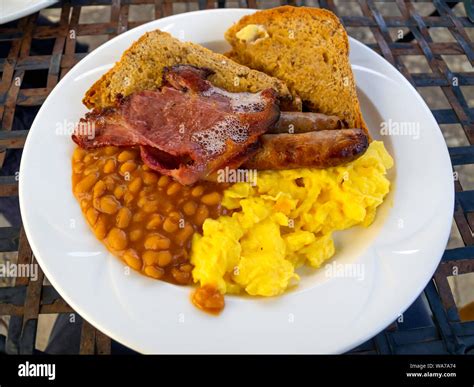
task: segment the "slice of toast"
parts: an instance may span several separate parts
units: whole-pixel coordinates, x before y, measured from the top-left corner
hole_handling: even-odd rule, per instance
[[[86,93],[83,102],[88,108],[103,108],[113,106],[118,97],[124,97],[136,91],[151,90],[161,87],[163,68],[178,64],[186,64],[209,68],[215,72],[208,78],[213,84],[228,91],[235,92],[257,92],[267,88],[274,88],[278,93],[282,105],[289,105],[291,110],[301,110],[301,101],[294,98],[284,83],[275,78],[237,63],[222,55],[213,52],[199,45],[188,42],[183,42],[160,30],[155,30],[145,34],[128,49],[123,54],[119,62],[96,82]]]
[[[273,76],[285,82],[293,94],[302,98],[304,108],[308,110],[338,116],[345,121],[350,128],[360,128],[368,131],[361,113],[351,66],[349,62],[349,46],[347,34],[336,15],[329,11],[322,9],[302,7],[283,6],[267,10],[260,11],[242,18],[226,32],[225,37],[232,47],[232,51],[226,56],[240,63]]]

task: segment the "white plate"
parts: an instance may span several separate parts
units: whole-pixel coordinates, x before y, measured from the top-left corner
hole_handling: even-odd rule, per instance
[[[129,31],[104,44],[75,66],[54,89],[38,113],[25,144],[20,172],[20,203],[25,229],[35,256],[52,284],[70,305],[92,324],[116,340],[140,352],[154,353],[338,353],[346,351],[370,338],[388,325],[413,302],[428,282],[438,264],[446,244],[452,219],[454,194],[451,165],[446,146],[439,128],[429,109],[415,90],[395,68],[363,44],[351,39],[351,60],[360,94],[363,111],[372,133],[377,138],[380,121],[419,123],[420,139],[407,136],[385,136],[384,140],[397,165],[389,176],[394,184],[373,225],[366,229],[357,227],[339,234],[335,263],[359,263],[364,269],[364,281],[353,278],[327,278],[324,269],[305,275],[297,289],[280,297],[264,299],[226,297],[226,310],[218,317],[210,316],[196,309],[189,301],[190,289],[152,280],[134,272],[126,276],[122,262],[110,255],[89,229],[71,191],[71,157],[74,147],[68,135],[57,134],[56,127],[75,122],[87,111],[80,101],[88,87],[117,61],[125,49],[145,32],[159,28],[179,37],[223,51],[227,48],[222,35],[231,24],[253,10],[227,9],[187,13],[157,20]]]
[[[23,17],[32,14],[57,2],[57,0],[0,0],[0,24],[6,23]]]

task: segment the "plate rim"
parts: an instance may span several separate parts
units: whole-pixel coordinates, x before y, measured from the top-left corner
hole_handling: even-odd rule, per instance
[[[48,266],[43,260],[34,240],[35,239],[30,228],[30,224],[27,216],[23,217],[25,211],[25,197],[23,193],[23,187],[22,180],[20,177],[19,186],[19,196],[21,215],[22,213],[23,226],[32,250],[43,271],[53,286],[69,305],[86,320],[113,339],[129,347],[142,352],[147,353],[147,351],[142,351],[134,345],[129,344],[125,338],[119,337],[101,324],[96,322],[96,319],[83,312],[83,308],[77,306],[75,302],[67,296],[64,296],[65,292],[54,277],[49,274]],[[259,10],[252,9],[232,8],[223,9],[203,10],[188,12],[154,20],[136,27],[116,37],[118,38],[128,33],[136,28],[145,28],[163,20],[171,21],[174,19],[187,18],[197,13],[240,13],[242,16]],[[416,292],[406,307],[408,308],[419,295],[431,279],[442,258],[442,251],[432,270],[427,270],[430,274],[426,283],[420,283]],[[358,340],[348,344],[339,351],[341,353],[356,347],[367,340],[373,337],[375,333],[366,333],[366,334]],[[388,65],[399,72],[391,63],[374,51],[369,48],[364,44],[353,38],[349,37],[351,46],[355,44],[361,46],[364,50],[369,50]],[[48,98],[59,90],[62,82],[66,83],[74,72],[70,72],[63,77],[43,103],[40,110],[36,116],[39,116],[45,105]],[[430,114],[439,129],[439,125],[436,121],[431,111],[419,94],[402,74],[401,77],[406,86],[415,90],[417,99],[422,103]],[[99,47],[90,52],[87,56],[77,63],[86,62],[96,51],[104,48],[114,43],[115,38],[108,41]],[[20,176],[22,176],[22,171],[25,164],[24,160],[30,146],[29,135],[25,142],[20,167]],[[393,321],[392,317],[385,320],[377,320],[380,324],[373,324],[380,328],[378,331],[384,328]],[[454,210],[454,185],[451,191],[450,200],[452,209]],[[445,226],[447,231],[446,236],[443,240],[448,241],[451,223],[449,221],[449,227]],[[31,130],[36,127],[35,123],[36,117],[30,129]],[[443,138],[443,142],[447,152],[447,146]],[[442,137],[440,129],[438,135]]]
[[[50,6],[59,1],[60,0],[40,0],[35,4],[33,4],[24,8],[20,8],[13,12],[9,14],[5,15],[0,15],[0,25],[19,19],[23,17],[28,16],[34,13]]]

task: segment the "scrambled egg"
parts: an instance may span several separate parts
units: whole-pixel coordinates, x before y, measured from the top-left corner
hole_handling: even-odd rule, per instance
[[[274,296],[281,294],[289,287],[297,283],[299,278],[294,269],[305,264],[317,268],[336,253],[331,233],[359,224],[367,227],[373,222],[377,209],[389,191],[390,183],[386,176],[386,171],[393,166],[393,161],[381,141],[373,141],[364,155],[352,162],[342,166],[325,169],[301,169],[259,172],[256,186],[245,183],[236,183],[224,192],[223,204],[226,208],[235,210],[231,216],[222,216],[215,220],[207,219],[203,226],[203,235],[195,234],[192,245],[191,261],[195,266],[192,273],[194,281],[204,285],[213,285],[222,293],[239,293],[243,291],[251,295]]]

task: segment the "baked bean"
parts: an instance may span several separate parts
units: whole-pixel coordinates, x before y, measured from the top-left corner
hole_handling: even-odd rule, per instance
[[[142,257],[145,264],[146,265],[148,266],[153,265],[157,265],[159,261],[159,252],[155,251],[150,251],[148,250],[143,253]]]
[[[144,261],[145,265],[150,266],[155,266],[157,265],[161,267],[165,267],[165,266],[169,265],[172,260],[172,256],[170,252],[168,251],[145,251],[142,256]]]
[[[74,173],[79,174],[83,173],[84,169],[85,169],[85,165],[81,162],[76,162],[78,163],[74,164],[73,169]]]
[[[161,251],[157,253],[158,265],[161,267],[165,267],[170,264],[172,260],[172,256],[170,252],[168,251]]]
[[[145,211],[147,213],[153,213],[159,210],[159,202],[157,201],[147,201],[143,206],[143,211]]]
[[[156,173],[152,172],[144,172],[143,175],[143,181],[146,185],[150,185],[154,184],[158,181],[158,177]]]
[[[181,261],[186,261],[189,255],[186,249],[182,248],[178,250],[177,250],[175,254],[175,258],[176,258]]]
[[[168,214],[175,208],[172,202],[171,202],[167,200],[166,201],[160,202],[160,209],[162,209],[162,212]]]
[[[143,222],[146,216],[147,215],[143,212],[136,212],[133,216],[132,220],[137,223],[139,222]]]
[[[114,159],[110,159],[106,161],[103,167],[103,172],[107,174],[109,174],[115,172],[116,164],[115,160]]]
[[[158,181],[158,186],[162,188],[166,187],[169,183],[170,182],[170,178],[168,176],[164,175],[161,175]]]
[[[204,193],[204,189],[203,186],[197,186],[192,189],[191,194],[194,197],[199,197]]]
[[[129,185],[128,188],[132,193],[138,193],[140,190],[142,186],[142,179],[139,177],[137,177],[133,179]]]
[[[83,162],[86,164],[90,163],[90,162],[94,161],[93,155],[91,154],[85,154],[87,155],[83,158]]]
[[[179,269],[180,271],[189,273],[191,272],[193,268],[191,264],[184,264],[179,267]]]
[[[153,266],[146,266],[144,270],[146,275],[156,279],[160,279],[164,276],[165,272],[162,268]]]
[[[92,201],[93,206],[96,210],[100,211],[100,198],[94,197]]]
[[[187,284],[191,283],[192,277],[191,273],[182,271],[175,267],[173,267],[171,271],[171,273],[175,281],[180,284]]]
[[[168,188],[166,192],[168,196],[171,196],[177,194],[180,190],[182,185],[177,182],[173,182]]]
[[[97,166],[93,165],[92,166],[88,166],[84,169],[83,174],[85,176],[89,175],[90,174],[95,174],[99,171],[98,170]]]
[[[118,211],[118,213],[116,219],[116,226],[119,228],[124,229],[128,227],[132,218],[132,214],[130,210],[128,208],[124,207]]]
[[[117,158],[120,163],[123,163],[130,160],[134,160],[136,156],[136,154],[134,151],[128,150],[124,150],[119,154]]]
[[[152,234],[147,237],[145,241],[144,246],[147,250],[162,250],[167,249],[169,248],[171,243],[170,241],[171,240],[166,237],[162,235],[158,234]]]
[[[209,212],[208,208],[204,205],[200,204],[198,208],[196,213],[194,219],[197,225],[202,226],[202,225],[204,222],[209,216]]]
[[[178,221],[182,218],[180,213],[176,211],[172,211],[169,213],[169,217],[173,222],[178,223]]]
[[[100,198],[93,198],[92,200],[92,204],[96,210],[101,212],[103,211],[100,211]]]
[[[84,193],[88,191],[94,186],[98,179],[98,173],[93,173],[95,174],[90,174],[86,176],[80,181],[76,184],[75,188],[75,192],[78,193]]]
[[[85,212],[90,206],[90,201],[83,199],[82,201],[81,199],[80,205],[83,212]]]
[[[93,198],[92,201],[92,205],[96,210],[101,212],[100,209],[100,198]]]
[[[74,152],[73,155],[73,161],[75,161],[77,163],[83,160],[87,153],[87,151],[81,148],[77,147]]]
[[[93,192],[93,196],[95,197],[99,197],[103,195],[106,192],[107,188],[105,184],[102,180],[100,180],[94,185]]]
[[[100,198],[100,203],[99,208],[101,212],[108,214],[114,214],[119,210],[120,206],[120,204],[114,196],[110,195],[106,195]]]
[[[94,208],[89,208],[86,213],[86,217],[90,225],[93,226],[95,225],[99,216],[99,212]]]
[[[127,265],[136,270],[140,271],[143,265],[141,258],[139,256],[136,251],[132,249],[129,249],[124,252],[123,257]]]
[[[143,231],[140,229],[135,229],[131,231],[130,232],[129,237],[131,242],[135,242],[142,238],[142,234],[143,236]]]
[[[115,197],[119,200],[123,197],[125,193],[125,189],[124,186],[117,186],[114,190],[113,192]]]
[[[189,201],[185,203],[183,207],[183,210],[186,215],[194,215],[196,211],[197,207],[197,205],[196,203],[192,201]]]
[[[104,147],[104,154],[108,156],[110,156],[114,155],[118,152],[119,148],[114,146],[106,146],[108,147]]]
[[[107,227],[105,217],[101,215],[100,214],[95,224],[94,231],[95,234],[97,238],[101,240],[104,239],[107,234]]]
[[[221,196],[220,194],[216,192],[213,192],[202,196],[201,198],[201,202],[206,205],[209,206],[215,205],[219,204],[221,200]]]
[[[177,222],[176,222],[169,217],[165,219],[163,223],[163,230],[169,233],[172,233],[178,230],[178,226]]]
[[[190,224],[186,224],[183,229],[180,230],[176,235],[174,239],[175,243],[179,245],[180,246],[184,246],[184,245],[194,232],[193,228]]]
[[[133,171],[137,168],[136,162],[132,160],[128,160],[130,161],[127,161],[120,166],[120,173],[121,175],[125,175]]]
[[[159,214],[153,214],[147,224],[146,227],[147,230],[155,230],[159,228],[163,221],[162,216]]]
[[[107,238],[107,240],[110,246],[115,250],[124,250],[127,246],[127,238],[126,234],[123,230],[113,227],[109,232]]]
[[[137,202],[137,206],[141,208],[143,208],[144,204],[147,202],[147,198],[146,196],[143,196],[139,197],[139,198]]]
[[[126,205],[129,205],[134,200],[134,196],[129,192],[126,192],[124,195],[124,201]]]
[[[113,192],[113,191],[115,188],[115,184],[114,179],[110,176],[105,176],[103,180],[106,186],[108,191]]]

